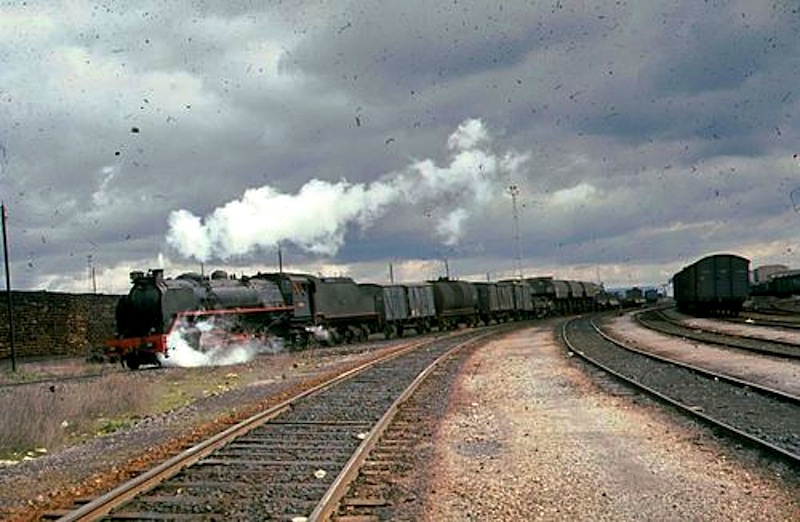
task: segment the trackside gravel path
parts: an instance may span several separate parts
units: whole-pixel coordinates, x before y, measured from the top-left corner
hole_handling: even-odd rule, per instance
[[[448,412],[439,430],[436,457],[428,471],[431,482],[427,497],[426,520],[765,520],[800,520],[800,492],[796,476],[783,466],[762,460],[752,451],[739,448],[656,403],[633,394],[570,356],[556,340],[549,324],[522,330],[475,352],[457,381]]]

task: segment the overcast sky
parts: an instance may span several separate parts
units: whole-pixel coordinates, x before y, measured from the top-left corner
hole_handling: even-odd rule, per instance
[[[39,2],[0,2],[0,196],[7,207],[12,287],[83,293],[92,289],[91,265],[99,293],[126,293],[129,271],[163,267],[168,275],[221,268],[236,273],[277,270],[277,244],[287,269],[387,283],[392,262],[396,281],[415,281],[444,275],[446,258],[452,276],[485,280],[521,274],[601,281],[609,287],[665,283],[675,271],[709,253],[732,252],[752,259],[752,267],[775,263],[800,266],[800,132],[800,7],[796,1],[468,1],[102,2]],[[517,190],[515,228],[511,186]]]

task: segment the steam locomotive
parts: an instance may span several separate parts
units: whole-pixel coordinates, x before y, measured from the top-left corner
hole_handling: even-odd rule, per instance
[[[116,311],[116,337],[106,342],[106,355],[111,360],[118,360],[133,370],[144,364],[160,364],[159,357],[169,357],[169,337],[178,332],[195,348],[202,350],[204,338],[226,343],[244,340],[281,339],[293,347],[304,347],[315,341],[332,344],[365,340],[370,334],[382,332],[386,338],[403,335],[410,329],[422,334],[436,328],[441,331],[465,325],[537,318],[555,314],[579,313],[596,309],[608,302],[599,284],[584,282],[554,280],[550,277],[475,283],[444,278],[423,283],[390,285],[360,284],[347,277],[319,277],[298,273],[264,273],[236,278],[218,270],[208,276],[188,273],[165,279],[163,270],[154,269],[147,272],[138,271],[130,273],[132,286],[128,294],[120,298]]]

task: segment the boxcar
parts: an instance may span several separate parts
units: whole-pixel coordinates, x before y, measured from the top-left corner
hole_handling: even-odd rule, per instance
[[[402,336],[405,329],[412,328],[419,333],[428,332],[435,321],[436,315],[433,286],[429,284],[423,284],[391,285],[382,287],[383,316],[384,330],[387,339],[393,335]]]
[[[527,282],[518,280],[504,280],[497,284],[506,285],[510,287],[513,300],[513,317],[518,320],[535,318],[534,307],[534,303],[530,286]]]
[[[749,260],[741,256],[730,254],[717,254],[705,257],[684,268],[673,276],[674,294],[677,306],[680,310],[691,314],[703,316],[708,315],[738,315],[745,300],[749,293]]]
[[[800,275],[795,271],[794,271],[776,275],[768,280],[769,295],[773,295],[779,297],[788,297],[800,294]]]
[[[477,292],[477,304],[479,317],[482,322],[487,325],[500,314],[500,308],[498,290],[497,284],[489,282],[474,282],[473,285]]]

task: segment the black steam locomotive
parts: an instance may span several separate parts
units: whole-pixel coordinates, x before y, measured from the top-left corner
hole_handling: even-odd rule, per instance
[[[162,269],[131,273],[132,289],[119,300],[116,312],[117,336],[106,343],[106,353],[109,359],[121,361],[133,370],[144,364],[159,364],[159,356],[169,357],[168,338],[177,331],[194,347],[202,349],[203,338],[232,342],[246,339],[279,338],[294,347],[303,347],[316,340],[329,344],[364,340],[371,334],[381,332],[388,338],[402,335],[409,330],[424,333],[434,329],[445,330],[467,325],[542,317],[556,313],[578,313],[596,309],[601,301],[602,289],[598,284],[542,278],[480,283],[443,279],[421,283],[389,285],[361,284],[347,277],[320,277],[296,273],[259,273],[253,276],[232,277],[222,271],[215,271],[208,277],[193,272],[165,279]]]

